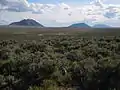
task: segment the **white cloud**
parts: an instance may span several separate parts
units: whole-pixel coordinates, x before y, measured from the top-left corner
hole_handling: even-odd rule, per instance
[[[104,6],[103,2],[100,0],[96,0],[90,3],[91,4],[92,4],[99,7],[103,8]]]
[[[108,21],[113,20],[117,22],[119,21],[120,17],[120,5],[105,4],[102,2],[107,2],[107,0],[95,0],[89,4],[87,5],[76,6],[71,6],[64,3],[56,4],[48,4],[32,3],[28,3],[28,1],[24,0],[0,0],[0,9],[2,10],[1,15],[2,18],[0,18],[1,20],[5,20],[4,19],[8,21],[9,19],[9,23],[13,21],[18,20],[25,18],[33,18],[42,22],[47,25],[52,25],[47,22],[53,23],[54,20],[56,22],[54,23],[59,23],[60,26],[60,22],[63,25],[69,24],[77,22],[84,22],[92,24],[97,23],[108,23]]]
[[[4,10],[11,11],[22,12],[30,10],[29,9],[29,3],[25,0],[0,0],[0,3],[1,7],[0,8]],[[5,9],[5,7],[6,7],[6,8]]]

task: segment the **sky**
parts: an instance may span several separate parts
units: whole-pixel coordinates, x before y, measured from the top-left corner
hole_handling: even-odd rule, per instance
[[[63,2],[69,4],[85,4],[90,2],[92,0],[29,0],[29,2],[34,2],[46,4],[50,3],[54,4],[63,3]]]
[[[12,22],[21,21],[19,20],[26,19],[33,19],[45,26],[52,27],[61,27],[68,26],[74,23],[85,23],[92,26],[92,25],[99,24],[106,24],[115,27],[119,27],[120,25],[120,0],[0,0],[0,24],[2,25],[6,25],[11,23]]]

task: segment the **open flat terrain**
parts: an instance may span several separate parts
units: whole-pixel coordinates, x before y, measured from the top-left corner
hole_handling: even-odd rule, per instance
[[[47,36],[67,36],[76,35],[88,37],[95,36],[97,37],[102,36],[119,36],[120,34],[120,29],[118,28],[114,28],[102,29],[88,28],[90,29],[86,28],[34,28],[20,27],[22,28],[16,27],[0,27],[0,37],[1,41],[3,39],[9,39],[26,40],[30,39],[29,40],[33,39],[32,40],[36,39],[36,40],[40,38],[40,37]]]

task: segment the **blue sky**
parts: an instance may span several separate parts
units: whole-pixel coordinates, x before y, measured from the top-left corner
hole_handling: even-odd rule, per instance
[[[62,2],[67,3],[70,4],[68,3],[73,4],[71,3],[76,4],[87,4],[91,1],[93,0],[27,0],[30,2],[34,2],[47,4],[50,3],[51,4],[62,3]]]
[[[82,22],[86,23],[90,25],[98,24],[98,23],[111,25],[112,26],[120,26],[120,0],[4,0],[0,0],[0,8],[2,10],[0,13],[0,24],[8,24],[12,22],[20,21],[20,20],[28,18],[37,20],[38,21],[42,24],[46,26],[67,26],[74,23],[78,23]],[[3,7],[1,7],[2,4]],[[7,1],[7,3],[5,2]]]
[[[58,3],[62,3],[62,2],[70,4],[87,4],[92,1],[95,1],[93,0],[28,0],[28,2],[33,2],[46,4],[51,3],[53,4]],[[107,4],[120,4],[120,0],[101,0],[103,1]]]

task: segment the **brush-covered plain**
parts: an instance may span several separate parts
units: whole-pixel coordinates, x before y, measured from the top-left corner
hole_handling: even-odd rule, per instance
[[[11,28],[5,27],[7,28],[0,28],[0,90],[120,90],[120,29],[90,29],[68,28],[15,28]]]

